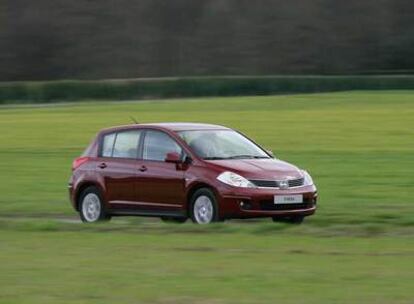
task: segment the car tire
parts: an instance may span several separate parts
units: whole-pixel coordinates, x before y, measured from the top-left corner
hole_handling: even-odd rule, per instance
[[[187,218],[183,217],[161,217],[161,220],[166,223],[185,223],[187,220]]]
[[[190,202],[190,213],[192,221],[197,224],[208,224],[214,222],[219,222],[219,213],[217,201],[213,191],[208,188],[199,188],[192,196]]]
[[[273,222],[278,222],[292,224],[296,224],[298,225],[303,223],[304,219],[304,217],[302,216],[294,216],[290,217],[274,217],[272,218]]]
[[[99,190],[95,187],[92,186],[85,189],[82,193],[80,197],[79,210],[80,217],[82,221],[86,223],[90,223],[108,221],[111,219],[111,216],[106,213],[105,208],[101,194]]]

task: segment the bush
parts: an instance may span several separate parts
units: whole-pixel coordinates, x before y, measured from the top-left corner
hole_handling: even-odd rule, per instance
[[[41,103],[86,100],[123,100],[182,97],[217,96],[263,95],[296,93],[323,92],[353,90],[403,90],[414,89],[414,76],[288,76],[232,77],[163,78],[143,79],[108,80],[84,81],[71,80],[38,82],[4,82],[0,84],[0,104],[17,103]]]

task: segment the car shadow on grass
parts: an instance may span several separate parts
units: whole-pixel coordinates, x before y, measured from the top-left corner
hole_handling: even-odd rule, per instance
[[[68,231],[66,232],[106,232],[139,233],[164,235],[169,234],[239,234],[266,235],[270,236],[283,234],[292,235],[303,235],[323,237],[344,237],[351,236],[366,237],[389,236],[408,236],[413,234],[414,230],[414,221],[402,221],[397,224],[393,222],[388,222],[382,218],[371,222],[358,221],[350,223],[345,221],[338,220],[334,222],[321,219],[312,219],[307,221],[301,225],[295,225],[284,223],[275,223],[268,219],[238,220],[231,220],[223,222],[206,225],[197,225],[189,221],[183,224],[165,223],[155,218],[145,218],[129,217],[115,218],[109,222],[90,224],[84,224],[77,218],[64,216],[54,217],[45,217],[33,216],[29,217],[16,216],[12,217],[0,217],[0,229],[5,230],[41,232]]]

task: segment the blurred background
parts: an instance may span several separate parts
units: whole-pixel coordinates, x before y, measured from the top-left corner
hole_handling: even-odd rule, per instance
[[[94,79],[210,75],[335,74],[371,74],[412,73],[414,69],[414,2],[407,0],[351,0],[347,1],[329,0],[261,0],[252,2],[247,0],[139,0],[64,1],[42,0],[2,0],[0,5],[0,81],[18,80]]]
[[[414,2],[409,0],[259,0],[255,1],[239,0],[0,0],[0,261],[0,303],[78,304],[82,303],[241,304],[285,303],[290,304],[413,303],[414,259],[414,208],[412,194],[414,179]],[[241,131],[281,158],[311,172],[319,191],[318,211],[301,226],[273,222],[269,219],[232,221],[200,227],[188,222],[182,225],[166,224],[155,218],[116,218],[102,225],[82,225],[69,202],[67,188],[72,160],[80,155],[98,131],[106,127],[131,123],[131,116],[141,122],[179,121],[221,124]]]

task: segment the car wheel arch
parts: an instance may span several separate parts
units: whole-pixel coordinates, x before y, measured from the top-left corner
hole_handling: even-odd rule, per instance
[[[89,187],[94,187],[98,189],[103,196],[104,192],[100,185],[94,182],[88,181],[86,181],[79,185],[77,188],[75,200],[76,205],[76,210],[79,211],[80,209],[80,200],[81,196],[85,189],[86,189]]]
[[[218,201],[218,191],[211,185],[207,183],[203,182],[197,182],[190,186],[186,196],[187,210],[188,214],[190,214],[190,210],[191,206],[190,202],[192,197],[196,191],[203,188],[207,188],[213,191],[213,192],[217,199]]]

